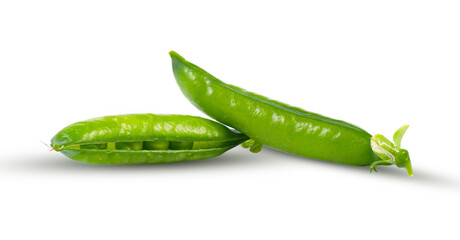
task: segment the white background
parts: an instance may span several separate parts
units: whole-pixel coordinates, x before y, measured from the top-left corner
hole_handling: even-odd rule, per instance
[[[458,82],[460,78],[460,7],[458,1],[399,1],[199,1],[1,1],[0,6],[0,101],[1,105],[0,170],[0,239],[329,239],[459,239],[460,185]],[[260,154],[252,154],[239,147],[217,158],[172,164],[133,166],[90,166],[71,160],[56,152],[50,152],[40,141],[46,142],[62,128],[74,122],[100,116],[133,113],[166,113],[205,116],[191,105],[176,86],[168,52],[174,50],[223,81],[292,105],[358,125],[372,134],[380,133],[390,137],[402,124],[411,124],[401,144],[410,151],[415,176],[409,178],[404,170],[394,167],[380,167],[379,172],[370,174],[368,168],[343,165],[292,156],[266,148]]]

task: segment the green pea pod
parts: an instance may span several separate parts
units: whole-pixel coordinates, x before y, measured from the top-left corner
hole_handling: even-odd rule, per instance
[[[72,124],[63,129],[52,138],[50,147],[72,159],[90,164],[117,164],[164,163],[212,158],[220,155],[248,139],[244,134],[234,132],[223,125],[214,121],[194,116],[178,115],[132,114],[96,118]]]
[[[346,164],[362,166],[371,166],[371,171],[375,169],[375,165],[387,165],[394,164],[398,166],[407,168],[409,175],[412,175],[408,154],[399,156],[395,147],[393,152],[386,151],[385,154],[393,154],[392,157],[381,158],[381,148],[382,141],[374,141],[371,148],[371,135],[363,129],[343,121],[330,118],[279,102],[268,98],[225,83],[216,78],[199,67],[187,61],[177,53],[170,52],[174,76],[183,93],[197,108],[218,121],[234,128],[252,138],[244,143],[243,147],[249,147],[252,152],[259,152],[264,145],[286,152],[310,158],[336,162]],[[400,142],[403,134],[396,134],[395,139]],[[380,134],[376,139],[381,139]]]

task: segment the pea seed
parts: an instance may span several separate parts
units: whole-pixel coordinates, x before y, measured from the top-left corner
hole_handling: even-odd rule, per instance
[[[86,144],[80,145],[80,149],[107,149],[107,143],[103,143],[99,144]]]
[[[143,149],[146,150],[168,150],[169,148],[169,141],[163,140],[157,140],[155,141],[144,141],[143,144]]]
[[[171,141],[169,146],[171,150],[191,150],[193,147],[193,142],[187,141]]]
[[[143,148],[143,142],[116,142],[115,144],[115,148],[118,150],[142,150]]]

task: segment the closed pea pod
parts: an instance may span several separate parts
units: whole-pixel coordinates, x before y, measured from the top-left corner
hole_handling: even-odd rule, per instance
[[[133,114],[101,117],[72,124],[63,129],[52,138],[50,147],[72,159],[90,164],[115,164],[164,163],[212,158],[220,155],[249,138],[243,134],[235,132],[214,121],[195,116],[179,115]]]
[[[403,126],[394,136],[395,145],[381,135],[372,136],[364,130],[346,122],[330,118],[279,102],[268,98],[225,83],[216,78],[199,67],[187,61],[177,53],[170,52],[174,76],[181,90],[191,103],[209,116],[248,135],[251,139],[244,143],[243,146],[250,147],[252,152],[260,151],[263,144],[285,152],[310,158],[361,166],[370,166],[372,171],[378,165],[390,165],[395,164],[399,167],[405,167],[409,175],[413,175],[409,156],[406,150],[400,148],[401,138],[408,126]]]

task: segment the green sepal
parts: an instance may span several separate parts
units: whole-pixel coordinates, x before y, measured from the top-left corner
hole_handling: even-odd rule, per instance
[[[242,147],[245,148],[249,148],[256,142],[252,139],[250,139],[246,141],[241,144]]]
[[[377,172],[376,166],[381,165],[392,165],[393,163],[392,161],[388,160],[381,160],[377,161],[374,161],[370,166],[370,172],[374,171]]]
[[[250,147],[250,152],[255,153],[257,153],[261,151],[263,147],[263,144],[260,144],[256,142]]]
[[[373,151],[380,159],[374,162],[370,165],[370,171],[376,171],[376,166],[381,165],[395,165],[402,168],[405,168],[409,176],[412,176],[413,174],[412,168],[409,155],[407,150],[400,148],[401,144],[401,140],[409,125],[404,125],[396,131],[393,137],[394,143],[393,143],[384,136],[379,134],[375,135],[371,138],[371,147]]]
[[[245,148],[250,148],[250,152],[255,153],[257,153],[261,151],[263,147],[263,144],[261,144],[252,139],[249,139],[241,144],[242,147]]]
[[[410,125],[404,125],[396,131],[393,136],[393,140],[396,146],[396,147],[400,148],[401,146],[401,142],[402,138],[404,135],[406,131],[409,126]]]

